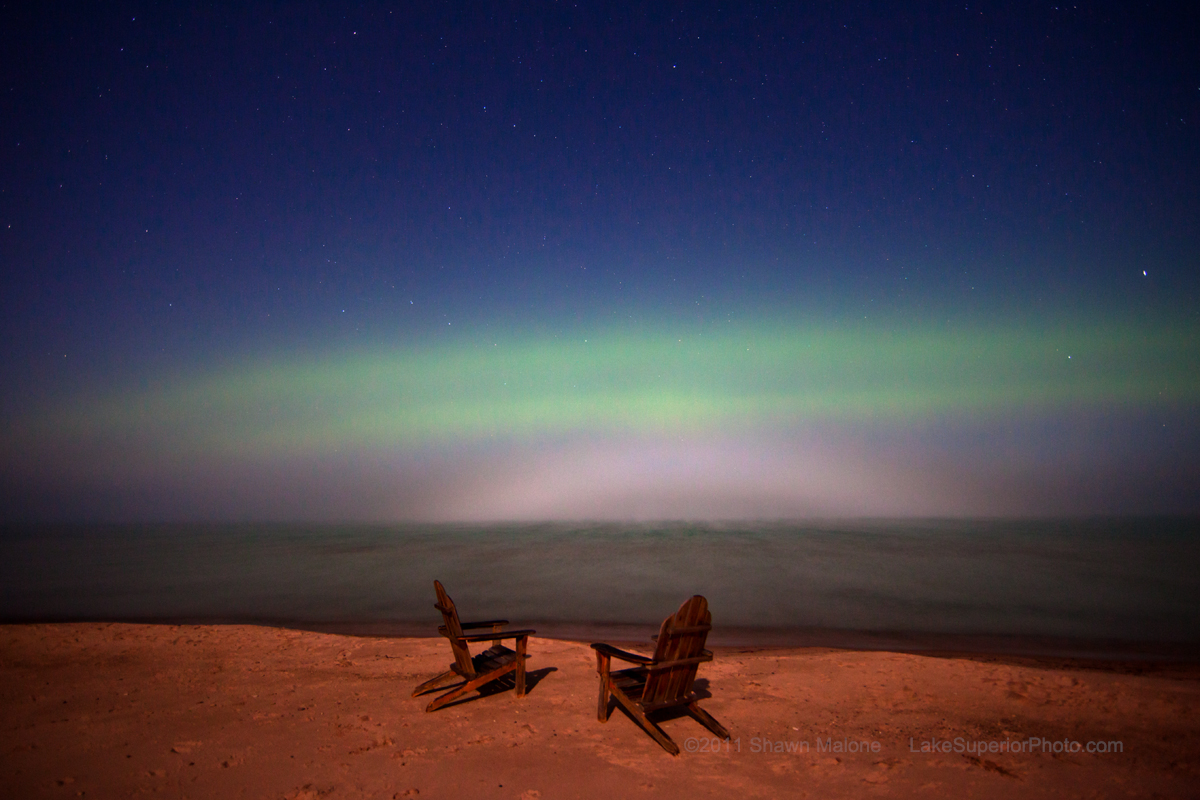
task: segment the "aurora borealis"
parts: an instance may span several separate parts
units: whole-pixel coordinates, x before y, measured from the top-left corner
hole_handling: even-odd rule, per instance
[[[399,448],[502,438],[586,435],[698,435],[837,421],[900,424],[946,417],[985,419],[1021,414],[1179,408],[1200,399],[1200,376],[1191,369],[1200,345],[1190,327],[1119,326],[1054,332],[1013,329],[891,331],[861,324],[844,331],[828,326],[796,329],[779,324],[745,331],[687,330],[679,334],[595,334],[589,338],[488,341],[498,337],[465,337],[458,343],[408,350],[382,348],[246,364],[225,371],[87,401],[75,414],[51,423],[67,437],[160,441],[170,436],[196,456],[313,455],[341,447],[388,452]]]
[[[1144,514],[1200,512],[1200,320],[1196,307],[1200,167],[1195,58],[1180,20],[1103,10],[944,9],[930,17],[886,4],[857,8],[588,7],[537,12],[496,4],[478,14],[319,7],[303,19],[282,6],[218,14],[167,5],[145,15],[93,9],[8,13],[2,223],[6,308],[0,496],[9,519],[156,520],[492,520]],[[1155,60],[1121,60],[1155,42]]]
[[[55,447],[66,462],[133,463],[133,471],[105,470],[134,482],[166,474],[258,473],[280,471],[296,482],[290,466],[374,465],[370,490],[343,488],[361,515],[374,519],[405,518],[480,517],[533,519],[624,508],[630,516],[685,515],[690,507],[715,515],[798,514],[997,514],[1017,499],[995,470],[1024,468],[1018,482],[1085,479],[1086,475],[1060,475],[1072,458],[1091,457],[1091,473],[1125,471],[1130,443],[1110,431],[1090,446],[1079,438],[1144,415],[1166,449],[1200,396],[1196,330],[1189,325],[1080,324],[1052,329],[972,325],[904,329],[861,323],[799,327],[778,323],[751,328],[676,326],[672,332],[605,332],[550,339],[471,335],[421,348],[377,348],[265,358],[76,401],[42,418],[27,447]],[[1035,491],[1019,502],[1020,511],[1051,514],[1138,500],[1145,483],[1132,474],[1122,479],[1125,490],[1102,499],[1078,484],[1067,502]],[[446,489],[423,489],[432,499],[395,503],[438,463],[455,476]],[[918,463],[942,447],[970,473],[932,480],[933,465]],[[1047,425],[1068,434],[1063,453],[1047,452]],[[1186,497],[1186,486],[1163,486],[1156,475],[1156,497]],[[390,498],[377,483],[381,475],[396,483]],[[971,452],[971,438],[988,443]],[[258,483],[280,491],[259,473]]]

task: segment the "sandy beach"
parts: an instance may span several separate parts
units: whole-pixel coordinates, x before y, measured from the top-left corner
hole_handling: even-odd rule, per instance
[[[1200,794],[1200,666],[797,649],[717,648],[715,661],[701,668],[702,705],[733,733],[730,742],[716,742],[691,718],[667,719],[662,727],[686,752],[672,758],[617,709],[606,725],[595,720],[597,681],[592,650],[584,643],[533,638],[530,642],[530,691],[523,700],[504,690],[429,713],[410,690],[448,665],[450,652],[443,640],[353,637],[260,627],[105,624],[4,625],[0,632],[0,706],[3,712],[1,792],[5,797],[276,797],[495,797],[499,798],[748,796],[753,797],[1185,797]]]

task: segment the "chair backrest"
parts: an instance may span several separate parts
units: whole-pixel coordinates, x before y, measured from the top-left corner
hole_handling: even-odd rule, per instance
[[[445,591],[440,581],[434,581],[438,601],[435,607],[443,614],[444,626],[438,631],[450,641],[455,660],[456,672],[466,678],[474,678],[474,669],[470,653],[465,642],[462,638],[463,634],[456,608],[454,603]]]
[[[652,666],[642,696],[643,706],[665,706],[672,705],[690,695],[699,663],[708,659],[704,649],[708,633],[711,629],[711,614],[708,610],[706,597],[696,595],[684,603],[675,614],[664,620],[659,632],[654,659],[655,664],[679,661],[686,662],[679,665],[656,669]]]

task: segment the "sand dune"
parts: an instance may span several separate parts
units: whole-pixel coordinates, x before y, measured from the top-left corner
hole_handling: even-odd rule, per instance
[[[1113,797],[1196,796],[1200,778],[1200,667],[798,649],[718,649],[715,662],[702,666],[703,705],[734,733],[730,742],[715,742],[687,716],[665,721],[664,728],[687,751],[676,758],[665,753],[618,710],[606,725],[595,720],[596,680],[592,652],[585,643],[531,639],[531,690],[523,701],[506,692],[471,699],[428,715],[410,689],[448,664],[449,649],[441,640],[361,638],[245,626],[59,624],[0,627],[1,784],[7,797],[332,797],[842,797]],[[1063,740],[1080,743],[1080,752],[1052,752]],[[1102,742],[1106,753],[1085,752],[1090,742]],[[1025,752],[992,752],[1014,744]]]

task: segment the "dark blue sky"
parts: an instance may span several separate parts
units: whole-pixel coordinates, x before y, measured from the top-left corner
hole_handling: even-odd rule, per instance
[[[1186,5],[802,4],[433,4],[419,9],[315,3],[216,7],[192,4],[20,6],[0,8],[0,252],[5,309],[2,400],[10,431],[28,431],[28,413],[87,394],[161,382],[267,353],[434,346],[458,330],[553,338],[576,331],[818,318],[833,326],[866,316],[900,329],[944,319],[1052,327],[1062,319],[1166,321],[1194,334],[1200,257],[1200,16]]]

